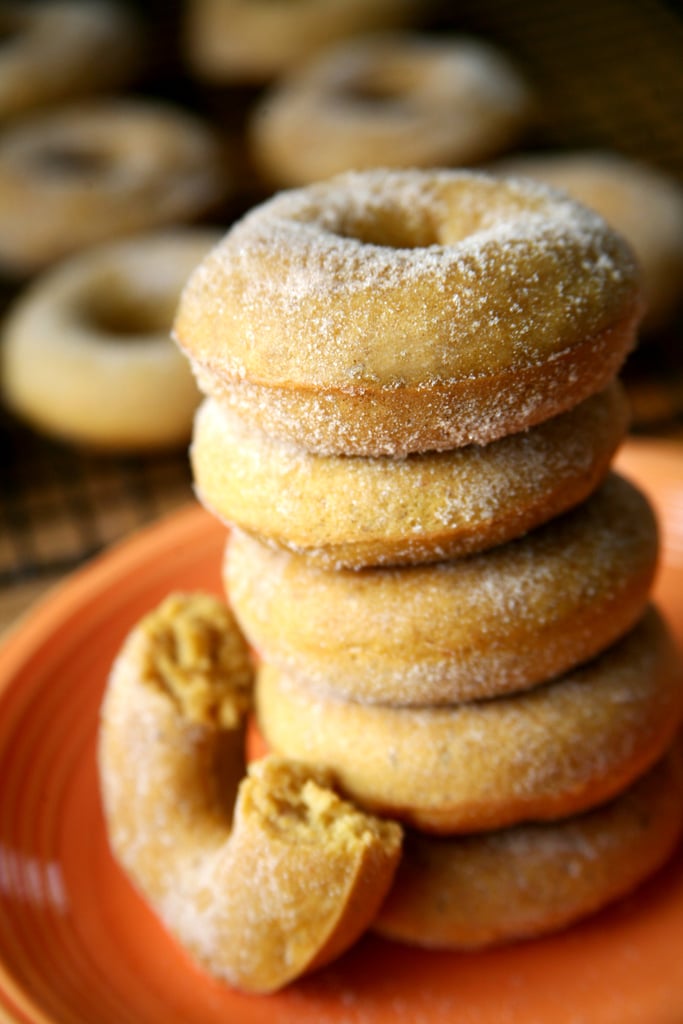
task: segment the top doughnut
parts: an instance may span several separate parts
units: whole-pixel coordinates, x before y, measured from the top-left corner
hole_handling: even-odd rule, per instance
[[[628,244],[597,215],[543,185],[466,171],[379,170],[348,173],[310,187],[278,194],[242,218],[195,271],[182,294],[174,334],[192,363],[201,387],[273,435],[294,440],[311,451],[365,455],[397,454],[488,442],[526,428],[574,406],[609,383],[632,346],[642,303],[638,266]]]

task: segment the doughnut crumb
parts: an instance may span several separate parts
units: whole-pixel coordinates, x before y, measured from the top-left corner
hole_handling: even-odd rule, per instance
[[[141,621],[140,627],[148,642],[144,646],[141,676],[144,682],[166,693],[176,705],[180,713],[192,723],[226,729],[236,728],[250,708],[252,699],[253,670],[247,645],[227,605],[212,595],[201,593],[186,594],[173,593]]]
[[[378,841],[391,847],[401,842],[401,826],[359,810],[355,805],[343,799],[335,792],[333,775],[330,770],[271,755],[249,765],[247,779],[242,783],[241,796],[243,813],[257,815],[269,832],[297,843],[324,844],[327,849],[352,849]]]

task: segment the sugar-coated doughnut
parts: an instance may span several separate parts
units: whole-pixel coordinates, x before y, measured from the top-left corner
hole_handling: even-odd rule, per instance
[[[0,359],[3,398],[7,406],[37,429],[64,440],[103,449],[131,451],[149,450],[186,444],[190,437],[193,418],[200,397],[188,364],[171,339],[170,330],[178,297],[189,273],[220,235],[214,228],[176,228],[91,247],[49,269],[35,279],[10,308],[3,326]]]
[[[629,241],[641,264],[647,304],[641,327],[646,332],[664,328],[680,308],[683,291],[683,186],[672,177],[655,167],[614,152],[590,150],[531,154],[508,159],[499,165],[504,174],[521,174],[565,190],[574,198],[597,211]]]
[[[270,757],[254,764],[244,779],[243,719],[249,702],[250,674],[246,647],[226,607],[213,597],[197,595],[173,595],[133,630],[115,662],[103,704],[98,753],[100,778],[108,833],[113,852],[135,885],[191,956],[215,976],[250,992],[270,992],[340,954],[369,925],[390,885],[400,855],[401,828],[362,813],[335,795],[327,773]]]
[[[630,892],[662,866],[672,852],[683,828],[683,776],[680,747],[676,745],[656,766],[610,802],[584,814],[551,823],[521,825],[471,836],[432,837],[409,830],[405,835],[402,858],[394,884],[373,927],[387,938],[411,944],[444,949],[474,949],[549,933],[583,918]]]
[[[216,83],[238,82],[260,84],[284,73],[332,42],[361,32],[410,23],[418,8],[417,0],[297,0],[285,3],[274,0],[190,0],[187,4],[183,37],[183,48],[188,66],[198,76]]]
[[[213,399],[204,400],[195,419],[190,455],[196,493],[203,504],[224,521],[236,525],[265,541],[303,554],[322,568],[359,568],[371,565],[406,564],[439,560],[489,548],[521,534],[582,501],[599,484],[626,429],[629,417],[622,389],[615,382],[603,392],[537,426],[482,447],[473,445],[445,452],[414,454],[401,459],[315,455],[289,442],[276,441]]]
[[[13,0],[4,0],[0,5],[0,28],[4,42],[0,56],[0,121],[8,119],[40,107],[52,106],[67,100],[124,84],[140,62],[141,52],[139,27],[128,8],[108,0],[34,0],[30,3]]]
[[[345,794],[364,808],[393,817],[424,831],[442,833],[482,831],[531,820],[549,820],[577,813],[610,799],[658,759],[670,743],[683,715],[683,687],[675,647],[663,620],[651,609],[634,629],[598,658],[558,679],[512,696],[440,707],[399,707],[346,701],[326,694],[264,662],[257,678],[257,710],[261,730],[272,751],[307,763],[328,765]]]
[[[249,127],[250,146],[255,164],[267,180],[279,186],[307,185],[345,171],[385,167],[439,167],[471,164],[501,152],[518,140],[533,114],[532,93],[517,69],[497,47],[475,38],[432,36],[408,32],[355,37],[326,49],[288,75],[278,79],[253,109]]]
[[[98,99],[35,115],[7,129],[0,141],[0,270],[15,276],[34,272],[85,246],[145,230],[193,220],[217,204],[225,193],[227,179],[223,149],[212,130],[192,114],[160,102],[140,99]]]
[[[518,539],[470,558],[411,568],[329,572],[312,566],[307,558],[271,549],[235,530],[226,548],[224,573],[227,593],[240,626],[263,660],[323,691],[352,700],[405,705],[434,705],[499,696],[528,688],[566,672],[602,651],[633,626],[646,607],[657,561],[657,525],[645,497],[627,481],[614,475],[585,504]]]
[[[641,305],[637,265],[628,246],[596,215],[541,185],[503,180],[471,171],[405,171],[351,173],[311,187],[279,194],[244,216],[192,275],[180,301],[174,334],[195,368],[201,388],[268,432],[316,452],[375,455],[446,449],[472,443],[485,444],[567,410],[609,383],[632,345]]]

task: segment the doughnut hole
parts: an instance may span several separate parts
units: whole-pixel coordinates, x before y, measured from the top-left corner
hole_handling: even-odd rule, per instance
[[[173,297],[153,294],[146,288],[144,282],[131,281],[118,274],[106,274],[98,280],[90,293],[83,295],[75,314],[82,324],[96,334],[114,337],[120,341],[134,343],[136,339],[143,339],[153,335],[168,333],[173,314],[175,302]]]
[[[536,203],[527,195],[522,199],[509,190],[502,194],[500,190],[494,190],[489,182],[481,179],[475,187],[470,179],[469,183],[453,182],[437,201],[415,202],[412,194],[400,195],[389,201],[370,201],[358,207],[351,207],[339,213],[339,219],[332,229],[337,236],[356,240],[364,244],[399,249],[411,249],[453,246],[507,223],[512,233],[515,223],[521,224],[542,214],[543,197],[539,196]]]
[[[111,158],[96,148],[76,145],[48,144],[36,147],[29,155],[27,162],[30,169],[39,173],[57,177],[89,179],[95,177],[100,177],[110,171],[112,164]]]
[[[338,93],[330,93],[332,103],[349,104],[360,107],[380,105],[389,109],[393,104],[410,105],[412,95],[420,86],[422,79],[422,71],[407,61],[398,59],[394,61],[386,61],[343,83]]]

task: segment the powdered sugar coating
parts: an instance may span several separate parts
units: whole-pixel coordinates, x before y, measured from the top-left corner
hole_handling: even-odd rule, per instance
[[[265,663],[257,678],[256,704],[261,728],[273,751],[307,762],[330,767],[343,790],[360,805],[392,816],[427,832],[446,833],[481,831],[530,820],[550,820],[582,811],[614,796],[661,756],[677,732],[683,712],[683,689],[674,644],[661,618],[652,609],[628,635],[596,659],[560,678],[517,695],[440,707],[405,708],[362,704],[334,698]]]
[[[560,412],[605,386],[631,347],[640,304],[637,266],[628,246],[597,216],[545,187],[461,171],[378,171],[343,175],[331,181],[274,197],[240,221],[192,275],[181,299],[175,326],[176,338],[191,359],[201,386],[274,432],[302,438],[306,448],[362,454],[446,448],[473,441],[484,443]],[[338,420],[350,425],[345,437],[337,437]]]
[[[641,323],[643,331],[660,330],[671,323],[674,315],[680,309],[683,278],[683,190],[679,181],[652,165],[606,150],[575,150],[542,152],[514,157],[496,164],[496,171],[502,174],[528,177],[564,190],[575,199],[594,209],[630,242],[641,266],[648,307]]]
[[[628,424],[623,391],[616,383],[565,413],[531,429],[483,447],[469,446],[447,452],[413,454],[404,458],[373,458],[314,455],[289,442],[278,442],[212,400],[205,400],[195,419],[191,458],[196,492],[200,500],[220,518],[270,542],[303,554],[323,568],[349,568],[434,561],[485,549],[515,537],[575,505],[593,491],[602,478]]]
[[[680,746],[678,742],[657,765],[612,801],[591,811],[551,823],[520,825],[477,835],[438,838],[407,831],[398,876],[373,928],[391,939],[433,948],[462,949],[482,948],[513,939],[545,934],[582,917],[628,892],[659,867],[670,854],[683,826],[683,778]]]
[[[628,481],[613,475],[583,505],[512,542],[468,558],[409,568],[328,572],[312,566],[308,558],[274,551],[234,530],[227,547],[224,573],[230,600],[241,627],[262,658],[318,689],[345,699],[406,706],[447,704],[519,691],[545,681],[598,654],[633,626],[647,603],[657,560],[657,526],[646,499]]]

